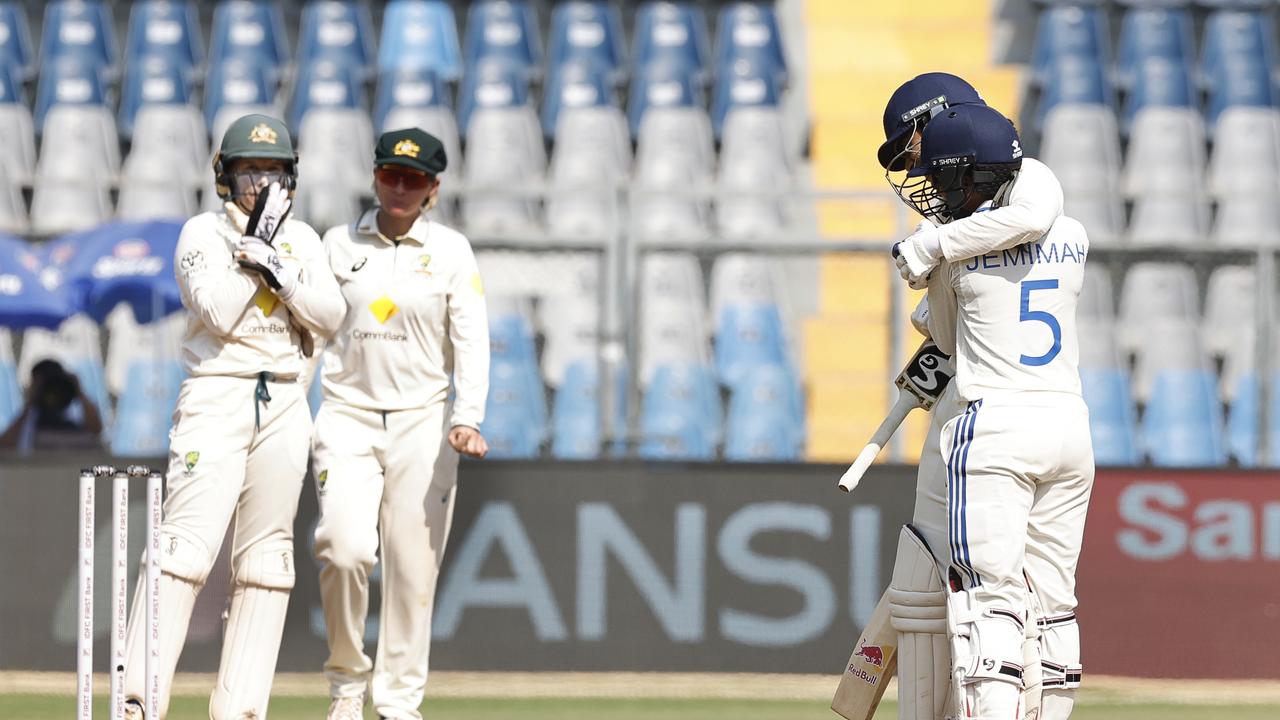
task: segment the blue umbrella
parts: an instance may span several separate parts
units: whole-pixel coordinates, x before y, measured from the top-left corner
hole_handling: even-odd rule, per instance
[[[62,294],[45,287],[40,280],[41,262],[25,241],[10,236],[0,235],[0,326],[20,329],[30,327],[57,328],[61,322],[73,313],[73,307]]]
[[[73,246],[74,250],[61,266],[61,281],[68,295],[78,307],[101,323],[114,307],[121,302],[129,304],[138,323],[151,322],[179,309],[182,301],[174,272],[173,260],[182,223],[169,221],[110,223],[88,231],[54,241],[48,252],[53,265],[68,254],[67,248]]]

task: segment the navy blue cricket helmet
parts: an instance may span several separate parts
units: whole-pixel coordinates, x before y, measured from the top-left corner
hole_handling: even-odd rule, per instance
[[[933,117],[923,131],[919,159],[907,176],[916,179],[907,201],[922,214],[942,223],[964,217],[973,212],[976,197],[993,198],[1002,186],[1014,177],[1022,162],[1023,152],[1017,130],[1011,121],[996,110],[984,105],[963,105],[949,108]]]
[[[878,160],[886,170],[899,171],[906,169],[906,140],[915,130],[921,130],[927,122],[945,108],[967,104],[985,105],[984,101],[973,86],[960,77],[945,72],[930,72],[918,76],[904,83],[892,94],[884,110],[883,123],[886,141],[878,149]]]

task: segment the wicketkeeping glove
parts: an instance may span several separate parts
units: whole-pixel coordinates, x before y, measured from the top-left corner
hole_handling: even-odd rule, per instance
[[[258,273],[281,300],[288,302],[295,293],[299,281],[297,269],[286,268],[280,261],[274,248],[259,238],[245,235],[238,246],[235,255],[237,262],[243,267]]]
[[[901,277],[906,280],[912,289],[919,290],[926,288],[928,284],[928,276],[938,264],[943,252],[938,239],[936,226],[928,220],[922,220],[913,234],[893,246],[892,255]]]
[[[284,222],[291,209],[292,203],[288,192],[277,182],[273,182],[258,193],[254,207],[246,226],[246,236],[251,236],[271,245],[275,235]]]

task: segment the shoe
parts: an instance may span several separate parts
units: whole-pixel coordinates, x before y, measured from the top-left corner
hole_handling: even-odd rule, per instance
[[[145,720],[145,714],[143,706],[137,700],[127,700],[125,703],[123,716],[124,720]]]
[[[363,710],[364,700],[363,696],[352,697],[333,698],[328,711],[327,720],[363,720]]]

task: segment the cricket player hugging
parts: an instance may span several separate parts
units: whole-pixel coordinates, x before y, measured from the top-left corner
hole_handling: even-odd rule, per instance
[[[1075,313],[1089,239],[1078,221],[1059,215],[1043,236],[1024,244],[951,260],[938,251],[937,232],[949,224],[1003,208],[1016,188],[1024,158],[1013,123],[983,104],[950,105],[933,116],[922,131],[918,159],[906,175],[922,180],[906,193],[906,199],[930,221],[894,248],[908,280],[917,286],[927,278],[929,336],[956,362],[955,392],[964,407],[942,426],[940,453],[946,467],[946,619],[951,648],[951,690],[957,718],[1019,720],[1036,700],[1021,693],[1027,664],[1024,639],[1037,636],[1042,686],[1038,717],[1053,720],[1069,718],[1081,672],[1074,580],[1094,470],[1087,409],[1080,394]]]

